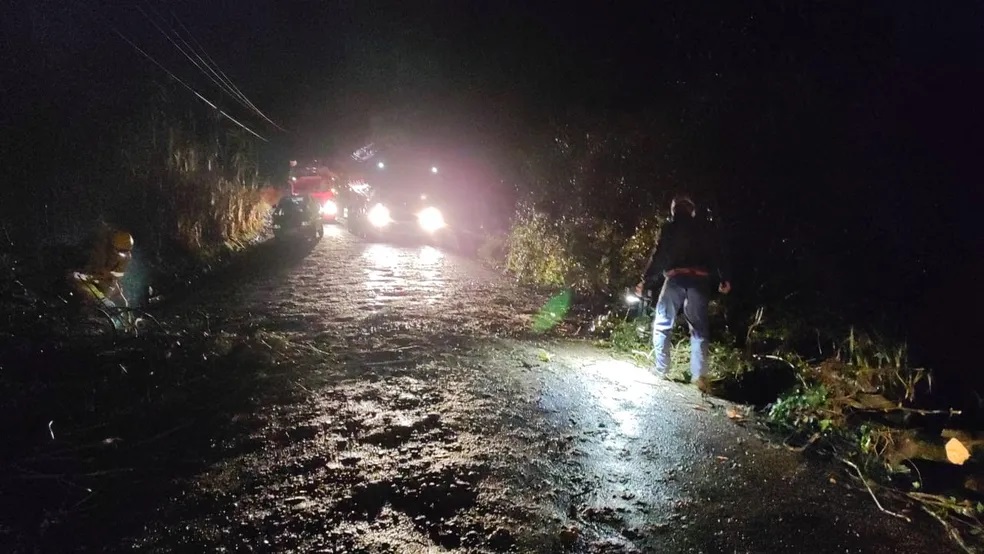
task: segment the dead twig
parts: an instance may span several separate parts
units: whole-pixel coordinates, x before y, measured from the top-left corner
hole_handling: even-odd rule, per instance
[[[945,519],[926,505],[921,506],[922,510],[931,516],[936,520],[944,527],[948,534],[961,548],[965,552],[969,554],[976,554],[977,551],[966,544],[957,529]]]
[[[895,412],[912,413],[920,415],[946,415],[951,417],[961,415],[963,410],[950,409],[940,410],[929,410],[906,407],[902,406],[884,407],[864,406],[857,403],[852,403],[850,395],[838,399],[838,404],[843,404],[851,408],[857,412],[872,413],[888,413]]]
[[[303,346],[312,352],[325,356],[330,357],[331,355],[330,353],[320,349],[308,343],[299,343]]]
[[[361,365],[374,367],[377,366],[384,366],[397,365],[407,363],[406,360],[383,360],[385,361],[369,362],[365,362]]]
[[[908,459],[905,460],[905,462],[913,468],[916,473],[920,487],[923,485],[924,481],[920,471],[918,467],[915,463]]]
[[[312,395],[315,395],[314,391],[303,385],[298,381],[294,380],[294,384],[303,390]]]
[[[788,450],[794,452],[803,452],[815,443],[821,438],[821,433],[814,433],[807,441],[806,443],[800,446],[792,446],[788,444],[788,438],[782,442],[782,446]]]
[[[945,410],[927,410],[903,407],[899,407],[891,411],[899,411],[918,414],[921,415],[943,415],[956,416],[962,414],[962,410],[949,409]]]
[[[880,502],[858,466],[854,463],[844,458],[840,458],[840,461],[854,469],[877,506],[882,512],[905,521],[911,524],[911,518],[902,514],[885,509]]]

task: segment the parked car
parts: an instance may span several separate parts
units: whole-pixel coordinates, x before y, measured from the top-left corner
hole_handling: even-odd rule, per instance
[[[274,235],[276,239],[283,240],[298,239],[317,240],[323,237],[324,231],[322,216],[319,204],[309,196],[284,196],[274,209],[272,218]]]

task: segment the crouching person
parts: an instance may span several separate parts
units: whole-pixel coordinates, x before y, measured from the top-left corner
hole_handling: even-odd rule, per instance
[[[103,225],[97,232],[92,244],[88,260],[84,270],[72,272],[69,277],[70,284],[84,302],[111,309],[120,306],[129,306],[121,286],[121,281],[132,258],[133,238],[128,232]]]

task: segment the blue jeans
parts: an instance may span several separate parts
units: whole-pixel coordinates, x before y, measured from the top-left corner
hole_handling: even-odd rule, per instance
[[[691,355],[690,360],[691,378],[695,380],[706,373],[707,339],[709,334],[708,305],[710,283],[708,278],[695,276],[675,276],[666,279],[658,299],[653,324],[653,335],[657,373],[665,374],[671,366],[671,334],[677,314],[682,310],[689,325],[691,338]]]

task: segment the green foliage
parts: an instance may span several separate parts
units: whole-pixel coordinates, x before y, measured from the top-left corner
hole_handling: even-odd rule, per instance
[[[624,240],[619,252],[619,275],[622,280],[630,280],[641,273],[657,241],[661,227],[665,222],[665,218],[661,216],[652,216],[643,218],[632,233]]]
[[[857,431],[857,446],[860,452],[866,456],[877,456],[881,454],[883,450],[885,442],[880,427],[867,424],[862,424]]]
[[[826,432],[832,426],[832,420],[824,416],[828,408],[829,395],[827,389],[822,385],[810,385],[801,387],[796,390],[781,397],[775,402],[769,412],[769,419],[773,422],[788,427],[799,430]]]
[[[878,336],[857,331],[853,326],[844,342],[840,357],[855,366],[863,367],[900,369],[906,367],[908,359],[907,344],[892,344]]]
[[[644,316],[620,320],[612,326],[608,339],[612,347],[620,351],[631,353],[644,353],[648,355],[652,349],[649,336],[647,332],[651,324],[651,319]]]
[[[708,365],[713,376],[717,379],[730,379],[739,380],[745,375],[754,370],[751,362],[742,350],[725,342],[710,342],[708,349]]]
[[[566,216],[555,219],[529,205],[524,205],[518,211],[509,235],[506,269],[523,282],[541,285],[568,286],[577,290],[595,292],[635,285],[654,243],[659,224],[657,218],[648,218],[634,233],[624,236],[613,223],[599,218]]]
[[[564,285],[567,277],[568,269],[563,235],[557,225],[545,215],[528,208],[520,208],[508,239],[508,251],[505,268],[523,282],[545,285]]]
[[[931,381],[929,373],[922,369],[908,367],[905,361],[905,346],[892,344],[851,329],[837,358],[832,358],[816,365],[798,364],[801,385],[794,391],[780,397],[772,406],[769,415],[771,421],[785,428],[805,433],[821,433],[830,444],[849,451],[875,466],[886,461],[886,455],[894,449],[893,429],[878,418],[916,401],[917,392],[928,390]]]

